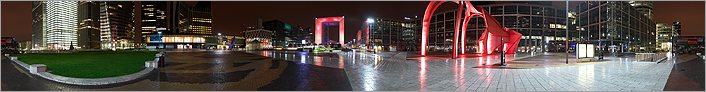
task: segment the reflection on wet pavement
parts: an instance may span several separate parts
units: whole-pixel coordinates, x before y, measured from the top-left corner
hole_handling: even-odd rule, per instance
[[[475,68],[499,63],[499,55],[479,56],[467,56],[457,59],[453,59],[441,57],[416,57],[410,54],[416,53],[398,52],[370,53],[358,52],[323,53],[314,53],[290,51],[249,51],[245,52],[235,51],[169,51],[166,56],[167,66],[142,79],[126,83],[104,86],[75,86],[58,84],[31,76],[16,69],[16,65],[9,63],[4,58],[2,64],[2,82],[3,90],[141,90],[145,91],[154,90],[312,90],[344,90],[367,91],[414,91],[421,90],[444,91],[662,91],[672,67],[671,58],[663,63],[645,62],[635,62],[630,58],[605,58],[612,61],[579,64],[574,64],[551,67],[515,69]],[[510,65],[520,63],[511,61],[515,59],[519,61],[527,54],[517,54],[508,57]],[[532,57],[526,61],[552,59],[553,57]]]
[[[169,52],[165,60],[169,63],[182,63],[171,66],[167,66],[160,70],[160,89],[163,90],[351,90],[349,85],[340,85],[343,84],[348,84],[347,79],[342,69],[320,67],[322,66],[315,66],[267,58],[267,52],[263,52],[264,56],[257,55],[234,51],[198,51],[196,52]]]
[[[445,91],[661,91],[664,87],[665,82],[671,68],[671,63],[635,62],[629,58],[607,58],[611,62],[598,62],[582,64],[571,64],[552,67],[513,69],[475,68],[474,67],[491,65],[499,62],[499,55],[477,56],[468,56],[457,59],[453,59],[441,57],[415,57],[404,52],[367,53],[353,52],[327,53],[316,53],[281,51],[248,51],[250,53],[307,64],[327,67],[344,69],[349,79],[353,90],[367,91],[371,90],[380,91],[411,91],[422,90]],[[518,61],[531,54],[518,54],[507,56],[511,65],[521,63],[511,61],[517,58]],[[539,56],[528,59],[541,59],[552,60],[557,58]],[[578,61],[574,60],[570,62],[576,63]]]
[[[93,86],[79,86],[56,83],[28,74],[26,70],[18,69],[15,64],[10,63],[3,57],[3,86],[3,90],[114,90],[118,91],[123,90],[136,90],[140,91],[169,90],[352,90],[344,71],[340,69],[324,67],[272,59],[257,55],[234,51],[176,51],[172,52],[167,52],[166,57],[167,66],[155,71],[146,77],[133,81],[111,85]]]

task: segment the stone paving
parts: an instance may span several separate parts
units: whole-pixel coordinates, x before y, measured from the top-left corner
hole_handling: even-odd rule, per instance
[[[661,63],[651,62],[636,62],[629,58],[605,58],[610,61],[583,63],[574,63],[566,65],[547,67],[536,67],[513,69],[483,68],[474,68],[481,66],[486,66],[498,63],[497,56],[472,56],[456,59],[452,59],[440,57],[407,57],[406,52],[366,53],[343,52],[339,53],[318,53],[279,51],[249,51],[245,52],[235,51],[175,51],[166,53],[167,66],[160,69],[143,78],[129,82],[105,86],[85,86],[67,85],[48,81],[29,74],[19,66],[8,62],[3,57],[2,66],[2,90],[140,90],[144,91],[157,90],[315,90],[391,91],[416,91],[420,90],[441,91],[660,91],[664,89],[668,77],[672,69],[673,61],[680,59],[674,58]],[[538,57],[526,58],[524,54],[516,54],[508,59],[531,60]],[[509,67],[517,63],[509,60]]]
[[[457,59],[428,59],[421,57],[417,60],[411,60],[391,58],[397,54],[391,53],[380,53],[376,54],[368,53],[338,53],[338,55],[320,56],[299,52],[251,51],[250,53],[258,54],[275,58],[288,60],[296,62],[336,68],[340,68],[344,69],[353,87],[353,90],[370,91],[412,91],[421,90],[444,91],[661,91],[664,87],[669,74],[672,67],[672,63],[639,62],[635,62],[629,58],[605,58],[613,61],[602,62],[570,64],[565,66],[523,69],[504,69],[482,68],[473,68],[473,67],[486,65],[499,62],[496,58],[491,58],[477,57]]]

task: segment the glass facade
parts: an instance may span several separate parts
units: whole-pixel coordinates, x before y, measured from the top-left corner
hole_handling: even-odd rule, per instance
[[[32,3],[32,46],[31,47],[38,49],[39,49],[46,46],[46,41],[43,39],[46,37],[45,34],[44,26],[45,22],[45,14],[46,8],[45,10],[46,2],[36,1]]]
[[[678,36],[675,31],[673,31],[671,24],[666,24],[658,23],[660,24],[656,24],[656,40],[657,46],[656,50],[661,51],[671,51],[672,42],[672,38]]]
[[[503,26],[515,30],[523,35],[517,48],[518,52],[555,52],[564,51],[563,48],[551,49],[547,49],[549,48],[564,47],[565,39],[565,31],[567,27],[565,24],[566,14],[565,10],[556,8],[545,4],[512,3],[511,3],[502,3],[498,4],[477,5],[490,13]],[[454,21],[456,10],[450,10],[448,11],[435,13],[432,18],[429,31],[429,44],[430,50],[450,51],[452,46],[454,23]],[[466,39],[466,51],[477,52],[478,46],[477,42],[485,29],[485,24],[483,19],[477,15],[471,18],[467,28],[465,41]]]
[[[177,15],[171,15],[174,16],[178,16],[178,22],[176,23],[179,27],[177,33],[184,34],[208,35],[213,35],[212,28],[211,2],[209,1],[201,1],[196,4],[196,5],[192,6],[188,5],[183,2],[178,2],[180,7],[178,7],[178,11]]]
[[[47,47],[44,49],[69,49],[72,47],[77,47],[77,31],[78,25],[77,20],[78,5],[79,5],[77,1],[38,1],[33,3],[33,29],[33,42],[35,42],[35,46],[42,47]]]
[[[98,19],[99,21],[99,16],[100,2],[92,1],[79,1],[78,22],[79,20],[78,31],[78,47],[84,49],[100,49],[100,33],[99,24]]]
[[[270,30],[274,32],[273,37],[272,39],[274,48],[275,47],[286,47],[293,46],[296,44],[305,44],[300,42],[303,40],[306,40],[306,36],[309,32],[298,27],[296,27],[292,25],[279,20],[269,20],[271,21],[266,21],[262,24],[265,30]]]
[[[654,5],[652,1],[629,1],[630,5],[634,7],[635,7],[636,10],[642,14],[650,19],[653,19],[653,13]]]
[[[400,20],[378,19],[374,19],[370,23],[366,23],[369,29],[368,37],[369,43],[366,45],[374,46],[372,47],[379,46],[384,50],[391,50],[393,49],[397,51],[413,51],[418,50],[419,46],[420,39],[418,35],[422,33],[419,33],[420,27],[416,19],[407,18],[404,20]]]
[[[576,26],[578,31],[574,33],[580,38],[572,40],[580,43],[592,43],[597,45],[600,51],[615,52],[646,52],[653,51],[655,46],[655,23],[645,15],[639,12],[626,1],[588,1],[580,3],[576,8],[577,13]]]
[[[142,11],[141,9],[142,17],[141,15],[142,21],[141,25],[142,29],[141,34],[143,35],[147,35],[154,34],[159,30],[168,30],[166,20],[167,16],[166,14],[167,8],[166,6],[167,2],[161,1],[143,1],[142,3],[141,1]]]
[[[134,2],[128,1],[112,1],[108,2],[104,2],[100,3],[100,27],[101,31],[100,35],[101,43],[101,49],[129,49],[134,48],[134,36],[135,38],[134,29]]]

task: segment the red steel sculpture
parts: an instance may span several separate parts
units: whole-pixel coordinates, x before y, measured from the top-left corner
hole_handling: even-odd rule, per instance
[[[476,9],[469,1],[452,1],[459,5],[457,14],[456,15],[453,44],[452,55],[454,58],[458,56],[459,34],[460,32],[460,38],[465,38],[467,26],[468,23],[471,18],[472,17],[477,15],[483,18],[485,22],[486,28],[481,37],[478,41],[479,45],[479,50],[483,55],[492,54],[497,50],[501,50],[499,46],[504,45],[502,50],[509,54],[514,54],[517,46],[521,38],[522,34],[506,27],[502,27],[498,21],[487,12],[481,8]],[[426,48],[428,40],[428,32],[431,19],[432,15],[437,8],[444,2],[442,1],[431,1],[425,10],[425,14],[423,18],[422,29],[421,55],[426,55]],[[465,54],[465,46],[460,46],[461,54]],[[461,39],[460,42],[461,45],[465,45],[465,39]],[[463,22],[461,16],[463,12],[465,15],[463,18]],[[464,13],[464,8],[466,8]]]

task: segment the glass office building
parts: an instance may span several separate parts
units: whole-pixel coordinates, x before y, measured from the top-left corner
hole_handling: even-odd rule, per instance
[[[563,9],[552,6],[550,2],[499,2],[501,3],[485,4],[480,4],[476,7],[481,7],[487,11],[501,23],[503,27],[506,27],[515,30],[523,35],[517,49],[520,52],[555,52],[564,51],[564,48],[555,48],[558,47],[564,47],[565,42],[566,18],[567,13]],[[432,18],[429,31],[429,48],[433,51],[450,51],[452,46],[454,23],[455,14],[457,10],[449,10],[435,13]],[[485,24],[483,19],[478,16],[474,16],[468,24],[465,41],[466,39],[466,51],[477,52],[478,46],[477,42],[485,29]]]
[[[99,16],[100,2],[96,1],[79,1],[78,22],[78,47],[82,48],[83,49],[100,49],[100,37],[99,20]]]
[[[573,33],[577,35],[580,38],[573,40],[579,43],[591,43],[596,45],[600,51],[615,52],[644,52],[653,51],[656,45],[655,41],[655,22],[645,15],[641,13],[627,1],[588,1],[580,3],[575,9],[577,14],[576,25],[578,32]]]
[[[367,39],[360,39],[364,41],[367,41],[367,45],[387,51],[414,51],[418,50],[419,46],[420,38],[419,33],[420,35],[420,26],[417,21],[417,18],[413,18],[405,17],[405,20],[396,20],[377,18],[379,19],[371,19],[364,28],[370,28],[368,29],[362,29],[370,32],[364,32],[360,33],[366,35]]]
[[[33,28],[33,34],[32,34],[34,45],[46,49],[69,49],[73,46],[74,47],[78,46],[77,38],[78,18],[77,20],[78,5],[79,5],[77,1],[37,1],[33,3],[33,20],[32,24]]]
[[[101,49],[129,49],[134,48],[134,39],[135,35],[134,30],[134,2],[130,1],[112,1],[108,2],[100,2],[100,29]]]

